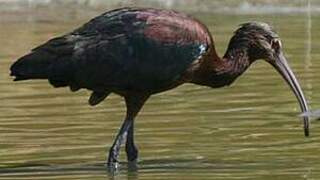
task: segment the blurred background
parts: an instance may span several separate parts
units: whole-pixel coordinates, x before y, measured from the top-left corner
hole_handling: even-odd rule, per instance
[[[111,9],[128,6],[172,9],[190,14],[206,24],[213,35],[218,53],[222,56],[233,33],[241,23],[252,21],[262,21],[271,24],[279,34],[283,43],[285,54],[302,87],[311,107],[315,109],[320,108],[320,60],[320,1],[316,0],[180,0],[0,0],[0,179],[10,180],[25,179],[140,179],[203,179],[246,179],[262,180],[279,179],[320,179],[320,124],[316,121],[312,121],[310,138],[303,137],[302,122],[298,116],[300,111],[296,98],[280,76],[269,64],[257,60],[231,87],[216,89],[187,84],[173,90],[152,96],[136,120],[136,142],[140,150],[138,169],[132,170],[127,166],[124,151],[121,155],[122,169],[116,176],[107,172],[104,164],[108,149],[111,145],[125,114],[124,102],[118,95],[112,95],[96,107],[90,107],[87,103],[90,92],[83,90],[72,94],[67,88],[54,89],[44,80],[14,83],[9,75],[9,67],[18,58],[29,52],[33,48],[52,38],[69,32],[96,16]]]
[[[293,13],[304,13],[309,10],[307,4],[310,2],[306,0],[247,0],[243,1],[235,0],[182,0],[106,0],[0,0],[0,5],[1,21],[9,21],[30,18],[34,20],[43,20],[47,19],[54,20],[60,19],[63,20],[87,17],[90,15],[110,9],[126,6],[153,7],[171,9],[192,13],[212,13],[235,14],[252,14]],[[311,0],[312,6],[310,10],[314,13],[320,13],[320,1],[315,0]]]

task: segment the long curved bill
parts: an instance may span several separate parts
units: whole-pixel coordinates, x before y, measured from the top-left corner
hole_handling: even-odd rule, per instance
[[[269,63],[279,72],[289,85],[292,90],[297,98],[299,102],[300,107],[302,111],[302,113],[309,112],[307,103],[301,88],[295,76],[287,62],[286,58],[285,57],[281,51],[279,54],[279,55],[276,60]],[[305,136],[309,136],[309,124],[310,126],[309,118],[308,116],[304,116],[303,119],[304,128],[304,132]]]

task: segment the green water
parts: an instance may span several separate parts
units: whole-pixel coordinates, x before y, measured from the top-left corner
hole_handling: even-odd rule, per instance
[[[89,92],[83,90],[73,94],[67,89],[54,89],[45,81],[28,81],[16,83],[9,76],[9,67],[11,63],[34,47],[54,36],[67,32],[85,22],[85,20],[68,21],[48,21],[16,22],[5,21],[0,24],[0,172],[0,179],[12,180],[21,179],[62,179],[66,180],[77,179],[168,179],[184,180],[193,179],[284,179],[320,179],[320,127],[318,122],[312,121],[311,137],[304,138],[301,119],[296,116],[301,113],[295,97],[283,80],[270,65],[259,60],[230,87],[214,89],[187,84],[173,90],[156,95],[149,99],[136,121],[136,141],[140,151],[140,157],[137,170],[127,166],[124,151],[121,155],[122,165],[120,171],[114,175],[108,172],[104,165],[108,148],[110,147],[125,114],[124,102],[120,97],[113,95],[96,107],[90,107],[87,103]],[[268,22],[276,28],[282,39],[287,57],[302,86],[312,108],[320,108],[319,74],[320,58],[320,25],[319,16],[312,16],[312,29],[307,29],[308,19],[303,15],[262,15],[256,16],[234,15],[194,14],[207,25],[213,34],[218,52],[222,55],[233,32],[240,23],[255,20]]]

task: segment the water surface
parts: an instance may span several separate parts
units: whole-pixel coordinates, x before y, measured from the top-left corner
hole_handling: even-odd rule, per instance
[[[87,103],[89,92],[83,90],[72,94],[67,88],[54,89],[45,81],[29,81],[14,83],[9,76],[9,66],[16,59],[26,53],[32,48],[53,37],[70,31],[86,20],[50,21],[36,21],[30,20],[21,22],[1,21],[0,30],[0,179],[124,179],[285,179],[320,179],[320,158],[319,154],[320,140],[320,127],[318,122],[312,122],[311,137],[307,138],[303,136],[301,119],[297,117],[300,111],[297,101],[287,85],[272,67],[263,61],[258,61],[230,87],[215,89],[188,84],[167,92],[156,95],[149,99],[136,121],[136,141],[140,151],[140,158],[137,169],[127,166],[124,151],[121,157],[122,169],[115,175],[109,174],[104,165],[108,148],[110,147],[125,114],[124,102],[120,97],[113,95],[96,107],[90,107]],[[312,16],[312,27],[308,29],[308,19],[302,15],[232,15],[194,14],[206,24],[214,35],[217,50],[222,56],[233,31],[242,23],[254,20],[267,22],[273,25],[282,39],[287,57],[303,88],[311,107],[320,108],[319,78],[320,54],[320,25],[319,16]]]

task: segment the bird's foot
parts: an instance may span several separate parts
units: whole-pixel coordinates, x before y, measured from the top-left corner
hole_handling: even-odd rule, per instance
[[[108,171],[113,173],[117,172],[120,168],[120,163],[118,162],[107,162],[107,165]]]
[[[111,148],[109,154],[107,162],[107,166],[110,167],[117,167],[118,169],[119,163],[118,159],[119,155],[119,151],[115,148]]]
[[[128,161],[128,165],[127,165],[129,173],[130,172],[137,172],[138,171],[138,167],[137,160],[133,160],[135,161]]]
[[[131,163],[132,164],[137,162],[138,155],[138,151],[136,147],[134,145],[132,146],[126,146],[126,150],[128,163]]]
[[[120,163],[117,159],[117,158],[114,157],[109,155],[108,160],[106,166],[107,164],[107,168],[110,173],[114,174],[119,171],[120,167]]]

